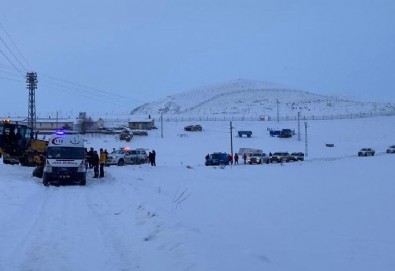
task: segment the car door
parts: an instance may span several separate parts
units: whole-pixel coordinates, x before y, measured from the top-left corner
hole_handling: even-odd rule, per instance
[[[128,151],[126,153],[125,151],[124,161],[125,159],[125,164],[132,164],[132,151]]]

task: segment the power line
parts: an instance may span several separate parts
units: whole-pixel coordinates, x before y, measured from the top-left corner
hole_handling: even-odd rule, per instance
[[[63,86],[59,85],[57,85],[54,83],[47,82],[43,82],[40,84],[45,85],[53,89],[59,90],[63,92],[66,92],[70,94],[77,94],[80,96],[82,96],[90,99],[104,102],[120,106],[129,108],[132,106],[129,104],[125,104],[120,102],[112,101],[107,98],[103,98],[98,96],[95,96],[91,94],[87,94],[77,89]]]
[[[3,44],[8,50],[9,52],[19,64],[22,68],[23,70],[27,71],[27,69],[25,67],[16,56],[12,51],[10,48],[1,36],[0,35],[0,40]]]
[[[10,76],[20,78],[20,75],[16,73],[8,71],[3,70],[0,66],[0,73]]]
[[[44,75],[44,78],[41,79],[41,84],[51,88],[55,88],[59,91],[61,91],[72,94],[80,94],[80,95],[91,99],[98,100],[113,104],[130,107],[132,106],[128,102],[128,100],[134,103],[141,103],[135,99],[128,98],[124,96],[113,93],[108,92],[94,88],[86,86],[66,80],[47,75]],[[20,78],[20,75],[15,73],[13,68],[9,66],[0,63],[0,74],[4,73],[3,74],[8,77]]]
[[[3,79],[19,82],[25,82],[22,80],[20,80],[12,78],[1,76],[0,77],[2,79]]]
[[[25,62],[29,68],[30,66],[31,68],[30,64],[21,51],[11,37],[7,31],[2,23],[0,21],[0,26],[1,26],[3,30],[6,34],[8,38],[11,42],[15,48],[16,50]]]
[[[125,101],[123,100],[125,99],[119,99],[106,95],[102,95],[95,93],[87,92],[83,90],[80,89],[80,88],[62,84],[62,83],[57,82],[45,81],[42,83],[48,86],[56,88],[62,90],[68,91],[70,92],[71,91],[78,94],[92,99],[99,100],[115,104],[122,105],[122,106],[127,105],[130,107],[130,104]]]
[[[18,69],[15,65],[7,56],[0,48],[0,52],[7,60],[14,68],[15,70],[19,72],[22,77],[24,77],[23,73]]]
[[[117,97],[121,99],[128,100],[132,101],[136,103],[145,103],[145,101],[142,101],[124,96],[114,93],[84,85],[67,80],[44,74],[43,76],[51,80],[61,84],[68,85],[68,84],[75,88],[88,90],[89,91],[103,94],[104,95],[112,97]]]

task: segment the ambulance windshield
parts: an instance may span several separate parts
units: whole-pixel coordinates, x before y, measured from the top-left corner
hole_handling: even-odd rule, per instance
[[[66,147],[48,147],[48,154],[47,158],[50,159],[85,159],[85,150],[84,148]]]

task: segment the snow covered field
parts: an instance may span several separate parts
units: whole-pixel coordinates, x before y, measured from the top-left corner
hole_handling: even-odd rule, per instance
[[[39,179],[31,177],[32,168],[0,164],[0,270],[236,270],[321,270],[395,270],[395,214],[395,182],[393,170],[395,155],[385,153],[386,147],[395,144],[395,117],[375,118],[329,121],[313,121],[308,123],[308,156],[304,162],[263,165],[238,165],[221,168],[204,166],[204,156],[209,152],[230,150],[229,122],[202,122],[203,132],[184,132],[183,127],[191,123],[164,123],[164,138],[160,138],[160,130],[151,130],[148,137],[134,137],[129,146],[133,148],[142,147],[157,150],[157,167],[143,165],[105,168],[105,179],[93,179],[90,171],[86,187],[74,186],[44,187]],[[244,147],[261,148],[265,151],[305,151],[304,128],[302,124],[302,140],[270,138],[267,128],[289,128],[297,130],[296,122],[233,122],[235,136],[238,130],[253,130],[252,138],[233,137],[234,150]],[[111,136],[86,136],[87,147],[112,149],[126,145]],[[376,151],[375,157],[357,157],[356,152],[363,147],[373,147]],[[326,142],[335,144],[334,148],[325,147]]]

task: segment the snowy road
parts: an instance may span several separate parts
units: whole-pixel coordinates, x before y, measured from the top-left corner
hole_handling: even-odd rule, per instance
[[[126,246],[124,241],[133,237],[133,216],[127,224],[131,227],[122,227],[116,226],[117,216],[122,205],[122,199],[127,198],[122,196],[123,187],[115,186],[120,191],[112,191],[112,195],[117,194],[121,197],[116,202],[116,206],[112,206],[113,202],[109,201],[105,184],[99,185],[90,182],[86,188],[82,189],[78,186],[54,187],[43,189],[35,182],[21,184],[31,191],[27,199],[19,203],[19,208],[13,207],[5,224],[2,224],[1,232],[13,235],[12,247],[6,249],[7,253],[1,261],[4,270],[11,267],[15,270],[73,270],[76,264],[86,270],[110,270],[115,267],[119,270],[129,270],[137,262],[133,260],[131,242]]]
[[[159,154],[157,168],[148,165],[105,168],[105,179],[92,179],[91,171],[85,187],[76,186],[44,187],[40,180],[31,176],[32,168],[0,164],[0,270],[10,271],[89,270],[183,270],[270,271],[395,270],[395,237],[393,233],[395,222],[393,211],[395,204],[395,185],[393,178],[394,154],[381,153],[392,139],[393,131],[389,128],[379,141],[374,141],[374,132],[361,139],[363,144],[355,140],[352,127],[348,132],[343,129],[339,138],[346,138],[348,142],[336,142],[336,148],[326,149],[324,142],[335,142],[324,138],[312,128],[311,158],[304,162],[262,165],[241,165],[223,168],[203,166],[204,148],[218,150],[223,142],[217,123],[213,123],[212,133],[207,123],[204,132],[180,139],[175,131],[174,136],[162,141],[157,137],[137,139],[133,144],[140,146],[149,145],[142,140],[156,140],[155,148]],[[272,150],[300,150],[304,143],[293,140],[284,141],[273,139],[268,138],[234,139],[237,146],[259,147],[262,141],[273,144]],[[356,151],[362,146],[374,146],[378,154],[373,157],[356,157]],[[89,138],[88,143],[96,147],[123,143],[101,138]],[[367,126],[384,126],[386,119],[379,123],[376,119]],[[201,140],[207,136],[217,140],[212,143]],[[315,129],[321,130],[329,124],[323,123]],[[175,155],[174,146],[178,147]]]

